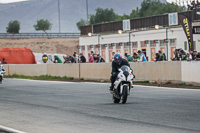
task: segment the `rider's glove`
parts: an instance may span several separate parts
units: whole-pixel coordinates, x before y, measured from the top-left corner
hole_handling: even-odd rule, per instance
[[[112,76],[116,77],[114,76],[117,76],[117,72],[113,72],[112,75]]]

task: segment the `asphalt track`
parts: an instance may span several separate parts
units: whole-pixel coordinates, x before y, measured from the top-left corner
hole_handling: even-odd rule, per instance
[[[85,83],[56,82],[48,81],[16,80],[18,79],[5,79],[0,86],[0,125],[29,133],[112,133],[116,132],[131,133],[200,133],[200,90],[152,87],[136,86],[131,90],[131,94],[128,98],[127,104],[113,104],[111,96],[108,91],[109,84]]]

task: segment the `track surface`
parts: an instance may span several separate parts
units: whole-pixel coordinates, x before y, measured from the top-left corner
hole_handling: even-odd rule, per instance
[[[38,81],[9,79],[5,79],[0,86],[0,125],[5,126],[30,133],[79,133],[109,133],[118,132],[133,133],[131,132],[140,133],[200,133],[200,90],[175,89],[152,87],[137,86],[131,90],[131,95],[128,97],[127,104],[113,104],[111,96],[108,91],[109,84],[83,83],[72,83],[60,82]]]

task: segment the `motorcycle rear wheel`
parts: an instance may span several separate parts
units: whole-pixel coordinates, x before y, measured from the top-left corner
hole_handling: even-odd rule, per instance
[[[119,103],[120,101],[120,99],[116,98],[113,94],[113,102],[115,103]]]

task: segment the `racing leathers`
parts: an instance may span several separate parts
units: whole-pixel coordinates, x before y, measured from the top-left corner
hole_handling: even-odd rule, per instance
[[[112,69],[111,76],[110,81],[111,79],[111,85],[110,89],[112,92],[114,85],[114,83],[117,77],[119,71],[117,70],[120,68],[124,65],[126,65],[130,67],[130,65],[126,59],[122,59],[121,63],[117,63],[116,61],[112,61]]]

